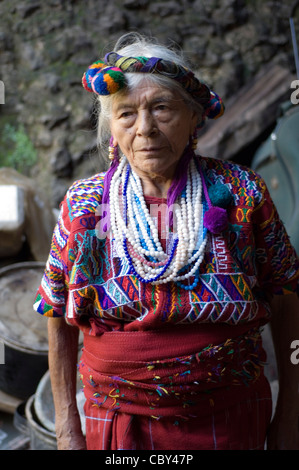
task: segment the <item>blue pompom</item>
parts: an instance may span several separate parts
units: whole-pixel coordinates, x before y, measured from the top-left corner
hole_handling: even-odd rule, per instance
[[[211,202],[213,206],[216,206],[220,207],[225,208],[231,203],[232,199],[232,195],[229,189],[225,184],[221,184],[217,183],[217,184],[210,186],[208,190],[208,194]]]
[[[111,93],[109,93],[106,81],[104,79],[104,74],[100,71],[93,77],[92,82],[92,88],[94,92],[100,95],[108,95]]]

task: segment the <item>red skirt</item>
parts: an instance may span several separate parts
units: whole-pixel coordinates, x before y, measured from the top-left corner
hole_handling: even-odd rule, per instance
[[[174,328],[156,331],[108,332],[98,337],[85,335],[83,352],[79,367],[86,399],[85,408],[87,449],[92,450],[220,450],[263,449],[272,410],[272,404],[270,386],[263,373],[265,354],[261,345],[261,338],[257,329],[248,330],[248,325],[231,328],[225,326],[201,325]]]

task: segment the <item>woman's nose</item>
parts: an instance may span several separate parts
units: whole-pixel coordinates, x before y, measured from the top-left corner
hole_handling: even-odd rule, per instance
[[[140,113],[139,114],[136,123],[136,133],[139,135],[145,136],[147,137],[157,133],[157,125],[155,120],[152,114],[148,111],[144,111]]]

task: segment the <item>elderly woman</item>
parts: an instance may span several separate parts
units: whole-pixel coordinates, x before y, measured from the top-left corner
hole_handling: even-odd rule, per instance
[[[299,338],[297,289],[299,273],[298,260],[263,181],[252,171],[236,164],[195,155],[196,135],[206,118],[218,118],[224,111],[222,100],[194,75],[178,53],[136,35],[119,39],[114,51],[89,67],[83,78],[83,88],[99,96],[99,130],[101,145],[109,132],[111,165],[108,171],[74,183],[67,193],[63,202],[44,276],[36,298],[35,310],[49,317],[49,364],[56,415],[58,449],[182,449],[263,449],[271,417],[271,391],[263,372],[265,357],[259,329],[273,316],[274,333],[281,363],[281,386],[276,415],[269,439],[269,448],[298,448],[298,369],[290,363],[291,341]],[[85,396],[86,436],[82,435],[76,403],[76,366],[79,330],[83,332],[83,349],[79,367]]]

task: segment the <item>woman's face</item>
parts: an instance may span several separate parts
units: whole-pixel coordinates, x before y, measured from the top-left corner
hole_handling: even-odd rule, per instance
[[[114,97],[112,107],[111,132],[114,138],[114,144],[118,144],[121,150],[127,158],[132,168],[139,176],[152,178],[161,177],[167,180],[172,179],[177,164],[191,136],[194,132],[197,121],[197,114],[189,108],[178,92],[160,86],[145,79],[132,91]]]

